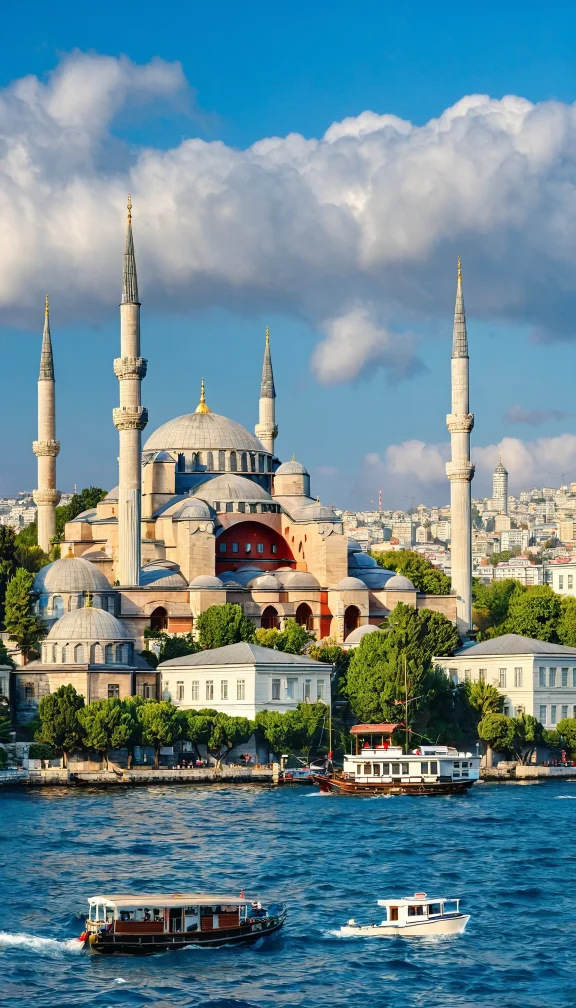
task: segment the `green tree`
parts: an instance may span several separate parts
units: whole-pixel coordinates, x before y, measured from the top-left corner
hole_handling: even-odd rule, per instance
[[[78,718],[83,730],[83,741],[86,748],[93,749],[102,754],[105,758],[108,766],[108,756],[110,749],[118,749],[126,747],[134,732],[134,712],[131,705],[126,705],[117,698],[94,700],[78,712]]]
[[[214,755],[218,765],[226,751],[247,742],[254,732],[255,724],[245,717],[231,716],[219,712],[213,720],[207,743],[209,749]]]
[[[36,519],[20,530],[16,535],[16,547],[30,547],[37,546],[37,519]]]
[[[493,713],[487,715],[478,723],[478,734],[487,744],[489,748],[510,754],[522,764],[526,764],[530,759],[537,744],[542,741],[542,726],[533,715],[523,715],[519,717],[508,717],[503,714]]]
[[[8,526],[0,525],[0,626],[4,626],[5,614],[5,597],[8,583],[14,576],[16,572],[18,564],[16,553],[16,537],[13,529]]]
[[[280,629],[272,627],[273,628],[268,628],[260,627],[255,630],[255,642],[259,645],[270,649],[281,650],[278,645],[281,634]]]
[[[314,660],[333,665],[334,669],[333,676],[333,688],[335,693],[338,692],[340,680],[345,678],[353,653],[352,649],[344,650],[338,643],[335,638],[330,637],[314,643],[308,649],[308,653]]]
[[[504,752],[511,752],[514,735],[514,727],[512,719],[501,713],[489,713],[479,722],[477,730],[479,737],[486,742],[488,751],[489,761],[490,765],[492,761],[492,754],[493,750]]]
[[[11,656],[8,651],[4,642],[0,638],[0,666],[8,666],[12,668],[16,668],[16,664]]]
[[[510,605],[513,599],[526,592],[526,588],[513,578],[506,578],[486,585],[474,578],[472,589],[473,597],[473,620],[475,625],[480,631],[480,637],[493,636],[506,632],[503,630],[492,630],[499,627],[507,618]]]
[[[161,747],[171,745],[180,738],[184,731],[184,723],[179,711],[170,701],[148,701],[137,708],[137,716],[141,724],[142,738],[142,744],[153,746],[155,750],[155,770],[159,765],[159,752]]]
[[[197,759],[201,757],[199,749],[200,744],[208,745],[209,740],[217,713],[216,711],[200,711],[189,709],[182,711],[183,721],[183,737],[188,741],[192,742],[196,753]]]
[[[191,632],[181,636],[177,635],[170,636],[166,635],[161,647],[158,661],[162,662],[197,652],[201,650],[200,644],[194,639]]]
[[[565,718],[557,723],[556,729],[569,752],[572,758],[576,758],[576,718]]]
[[[200,614],[197,622],[200,644],[203,649],[211,649],[242,641],[254,642],[255,638],[255,627],[253,622],[245,616],[241,606],[229,602],[222,605],[213,605]]]
[[[51,558],[38,545],[26,546],[18,545],[16,553],[18,565],[31,573],[36,573],[44,566],[49,563]]]
[[[79,711],[84,707],[84,698],[78,694],[73,685],[63,685],[56,692],[42,698],[39,703],[39,714],[41,727],[36,736],[37,741],[54,746],[58,752],[62,752],[64,759],[64,766],[67,766],[69,753],[82,748],[83,730],[78,715]]]
[[[5,627],[10,639],[15,641],[23,654],[27,655],[36,648],[39,642],[45,635],[47,631],[43,621],[34,613],[34,602],[32,592],[34,578],[32,574],[22,568],[18,568],[14,576],[9,582],[6,590],[5,605]]]
[[[327,727],[328,709],[325,704],[319,702],[311,704],[299,702],[297,709],[281,713],[277,711],[259,711],[256,716],[256,727],[264,738],[273,752],[280,756],[284,753],[304,753],[308,758],[312,750],[316,751],[325,737],[327,739]],[[326,740],[323,747],[328,749]]]
[[[562,596],[560,606],[560,615],[557,625],[557,635],[559,643],[563,645],[572,647],[576,646],[576,598],[572,596]]]
[[[10,715],[8,707],[5,705],[0,705],[0,742],[10,742],[10,733],[12,729]]]
[[[478,720],[481,720],[491,713],[503,713],[504,696],[491,684],[479,681],[465,685],[471,707],[477,712]]]
[[[293,654],[302,654],[307,648],[310,643],[316,640],[313,634],[309,633],[305,627],[297,623],[295,619],[290,618],[286,620],[284,630],[260,628],[255,631],[255,638],[257,643],[263,646]]]
[[[512,744],[512,750],[517,760],[524,765],[529,762],[538,743],[542,741],[542,726],[534,716],[524,714],[519,717],[512,718],[514,729]]]
[[[521,594],[513,596],[509,606],[508,617],[503,625],[504,633],[514,633],[541,640],[553,642],[557,641],[557,626],[561,612],[561,604],[560,597],[556,595],[548,585],[536,585],[528,588]]]
[[[399,550],[387,552],[375,552],[370,554],[381,568],[393,570],[411,580],[417,591],[430,594],[451,594],[451,582],[449,577],[435,567],[427,560],[419,554],[411,550]]]
[[[53,746],[47,744],[37,743],[33,743],[29,746],[28,755],[28,759],[52,760],[55,756],[55,751]]]

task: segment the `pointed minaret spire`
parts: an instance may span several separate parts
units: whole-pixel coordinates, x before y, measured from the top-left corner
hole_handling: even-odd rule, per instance
[[[134,249],[132,226],[132,209],[131,196],[129,193],[127,207],[127,220],[124,259],[123,274],[122,304],[130,303],[139,305],[136,267]]]
[[[275,419],[275,401],[276,397],[270,347],[270,338],[268,325],[266,326],[265,335],[265,346],[261,382],[261,387],[259,405],[259,422],[255,428],[256,435],[270,454],[274,456],[274,444],[278,431]]]
[[[55,405],[55,380],[49,318],[49,300],[46,294],[44,324],[38,385],[38,440],[33,442],[33,450],[38,460],[38,487],[32,495],[37,506],[38,545],[48,554],[56,531],[56,518],[55,511],[61,495],[56,488],[56,458],[61,447],[55,437],[56,428]]]
[[[474,466],[470,460],[470,433],[474,424],[474,416],[469,411],[469,366],[466,324],[462,284],[461,260],[458,256],[456,300],[454,319],[451,371],[452,409],[447,418],[447,425],[451,435],[451,460],[445,467],[450,482],[451,500],[451,569],[452,591],[457,597],[457,626],[463,636],[467,636],[472,627],[472,567],[471,544],[471,483],[474,473]]]
[[[120,406],[112,411],[114,422],[119,434],[118,548],[115,573],[117,579],[122,586],[137,586],[140,580],[141,556],[141,432],[147,424],[148,416],[147,410],[141,404],[141,381],[146,373],[147,361],[140,356],[140,306],[138,295],[132,227],[132,202],[128,195],[128,213],[124,259],[122,301],[120,306],[121,328],[121,356],[114,361],[114,371],[119,381]]]
[[[200,400],[196,408],[195,413],[205,414],[210,413],[210,410],[206,403],[205,396],[205,388],[204,377],[201,380],[201,385]]]

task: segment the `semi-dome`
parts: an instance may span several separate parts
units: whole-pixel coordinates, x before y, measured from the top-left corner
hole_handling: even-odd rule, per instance
[[[132,637],[123,623],[107,611],[89,606],[68,612],[55,622],[47,636],[47,640],[60,641],[132,641]]]
[[[112,587],[103,573],[89,561],[76,557],[66,557],[57,560],[43,567],[36,575],[33,588],[34,592],[52,594],[56,593],[93,592],[112,591]]]
[[[304,465],[293,459],[282,464],[276,469],[274,474],[275,476],[282,475],[309,475]]]
[[[199,519],[203,520],[212,518],[210,509],[205,501],[198,497],[194,496],[187,499],[181,508],[176,513],[172,515],[173,520],[195,520]]]
[[[415,587],[410,579],[402,575],[396,574],[387,581],[386,586],[386,590],[403,591],[416,591]]]
[[[230,502],[243,501],[262,501],[273,502],[269,493],[256,482],[244,476],[232,474],[221,474],[196,487],[194,491],[195,497],[210,503],[214,501]]]
[[[347,645],[359,643],[363,637],[374,632],[379,632],[379,627],[372,625],[362,625],[351,631],[346,638],[345,644]]]
[[[378,565],[376,560],[368,554],[363,552],[353,552],[349,558],[348,563],[349,569],[358,568],[366,569],[367,568],[376,568]]]
[[[248,583],[247,588],[254,589],[278,591],[281,587],[280,582],[273,574],[269,573],[270,574],[264,574],[254,578]]]
[[[199,589],[220,589],[224,587],[224,585],[221,579],[215,576],[209,575],[199,575],[190,582],[190,588]]]
[[[337,516],[332,509],[317,502],[306,505],[298,509],[297,515],[298,521],[334,521],[338,520]]]
[[[365,585],[372,590],[377,590],[388,586],[389,581],[395,576],[395,572],[379,568],[374,569],[362,569],[352,572],[363,580]]]
[[[289,571],[275,572],[276,577],[284,588],[298,590],[296,589],[319,588],[319,583],[315,576],[308,572],[290,569]]]
[[[148,438],[144,446],[144,451],[155,451],[182,452],[193,450],[243,450],[269,454],[259,440],[253,434],[240,424],[230,419],[212,412],[195,412],[172,419],[155,430]]]
[[[336,590],[342,591],[357,590],[366,590],[366,586],[363,581],[356,577],[348,576],[341,580],[336,586]]]
[[[176,587],[187,587],[187,581],[179,571],[166,567],[161,567],[154,564],[143,568],[141,572],[140,582],[140,586],[144,587],[150,585],[157,587],[167,588]]]
[[[361,545],[355,540],[349,537],[347,548],[349,553],[357,553],[362,552]]]

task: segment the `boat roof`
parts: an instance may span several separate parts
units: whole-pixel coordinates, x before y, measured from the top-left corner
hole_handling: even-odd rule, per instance
[[[201,905],[231,904],[238,905],[250,905],[255,901],[234,895],[226,894],[187,893],[155,894],[146,893],[142,894],[99,895],[88,898],[89,904],[102,903],[112,906],[121,907],[142,907],[146,906],[169,907],[187,906],[196,904]]]
[[[355,735],[372,734],[390,734],[397,728],[402,726],[402,723],[380,723],[378,724],[361,724],[352,726],[350,729],[351,734]]]
[[[379,899],[376,905],[383,906],[391,906],[413,905],[422,903],[449,902],[457,898],[454,897],[438,896],[430,896],[425,893],[419,892],[412,896],[408,896],[396,899],[392,898],[388,899]]]

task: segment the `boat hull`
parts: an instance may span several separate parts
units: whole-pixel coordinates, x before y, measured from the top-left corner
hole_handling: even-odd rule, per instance
[[[440,935],[458,934],[463,932],[469,919],[469,915],[461,914],[456,914],[433,920],[427,920],[420,923],[409,923],[405,925],[399,925],[389,924],[360,926],[346,925],[341,928],[340,934],[346,936],[385,937],[406,937]]]
[[[415,795],[438,795],[457,794],[465,792],[475,783],[475,779],[455,781],[417,782],[379,782],[361,783],[336,776],[324,777],[314,775],[314,783],[319,785],[322,792],[363,795],[389,794],[396,795],[410,794]]]
[[[86,944],[91,951],[106,954],[147,954],[183,948],[189,946],[205,946],[212,947],[251,942],[273,933],[281,928],[285,920],[284,915],[260,920],[252,924],[229,929],[222,929],[218,931],[168,934],[147,934],[137,935],[108,933],[103,935],[91,935]]]

